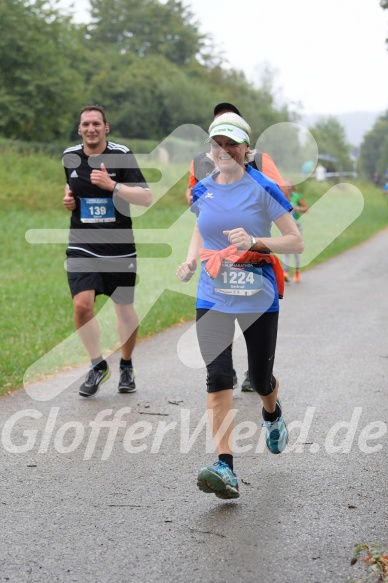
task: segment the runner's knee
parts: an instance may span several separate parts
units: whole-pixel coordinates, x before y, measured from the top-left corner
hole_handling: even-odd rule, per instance
[[[263,380],[259,380],[259,381],[256,379],[251,377],[250,379],[252,387],[259,395],[263,396],[267,396],[271,394],[274,390],[276,386],[276,381],[275,377],[271,376],[273,377],[267,381]]]
[[[210,364],[207,368],[207,392],[215,392],[233,388],[233,374],[231,366],[226,366],[214,365]]]
[[[77,316],[82,317],[89,316],[94,314],[94,301],[87,295],[81,293],[74,296],[73,301],[74,311]]]

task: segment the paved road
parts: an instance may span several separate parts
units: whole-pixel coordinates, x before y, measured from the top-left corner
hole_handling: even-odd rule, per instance
[[[95,400],[81,400],[76,391],[81,368],[40,384],[45,392],[60,382],[73,385],[52,400],[38,401],[23,390],[1,400],[0,545],[0,582],[21,583],[138,583],[166,582],[257,583],[344,583],[362,575],[361,565],[349,566],[355,544],[364,541],[388,546],[387,480],[388,370],[388,317],[387,302],[388,276],[388,230],[361,246],[305,273],[301,284],[288,284],[283,302],[275,370],[280,379],[283,408],[291,431],[289,448],[280,456],[272,456],[263,446],[257,395],[235,391],[240,452],[236,456],[236,468],[241,484],[241,499],[225,503],[196,489],[196,473],[200,466],[215,461],[214,453],[206,453],[206,432],[202,425],[205,400],[203,369],[191,369],[177,357],[177,342],[192,324],[174,328],[139,344],[136,350],[137,393],[129,396],[116,393],[118,355],[111,358],[112,375]],[[243,343],[237,339],[234,349],[236,365],[241,382],[246,365]]]

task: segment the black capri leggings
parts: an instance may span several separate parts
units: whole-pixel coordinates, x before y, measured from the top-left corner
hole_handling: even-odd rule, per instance
[[[268,395],[274,390],[276,381],[273,375],[273,368],[276,346],[278,322],[278,312],[268,312],[261,314],[233,314],[205,309],[197,309],[196,322],[197,334],[201,353],[207,368],[207,392],[215,392],[232,388],[233,384],[232,345],[235,328],[235,321],[237,320],[244,335],[248,354],[248,365],[251,384],[255,391],[264,396]]]

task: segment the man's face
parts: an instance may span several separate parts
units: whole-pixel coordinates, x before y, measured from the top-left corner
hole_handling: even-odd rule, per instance
[[[84,144],[91,149],[96,149],[105,142],[106,135],[109,130],[109,126],[104,121],[101,112],[96,110],[82,112],[81,116],[78,131],[82,138]]]

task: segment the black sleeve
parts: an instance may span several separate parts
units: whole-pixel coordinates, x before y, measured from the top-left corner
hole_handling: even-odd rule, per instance
[[[141,171],[139,167],[136,159],[134,154],[130,151],[127,153],[118,155],[122,161],[120,164],[121,169],[118,173],[118,182],[122,182],[130,186],[140,186],[144,188],[149,188]]]

